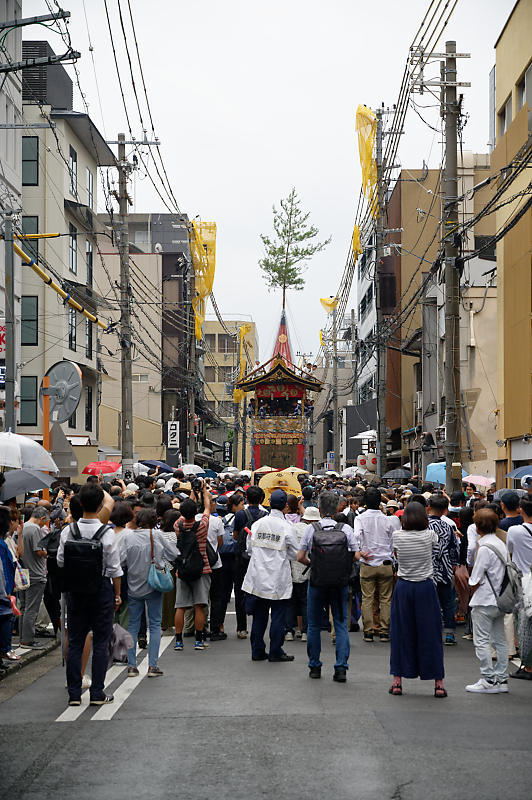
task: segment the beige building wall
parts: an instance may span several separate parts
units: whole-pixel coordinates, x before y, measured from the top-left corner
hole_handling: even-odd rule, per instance
[[[204,360],[205,392],[206,401],[212,411],[228,424],[228,430],[234,432],[235,417],[234,413],[232,385],[239,375],[239,340],[228,336],[218,320],[205,320],[203,327],[203,337],[205,348]],[[242,463],[248,470],[251,459],[251,429],[249,417],[243,414],[245,404],[241,403],[239,412],[241,429],[238,434],[238,453],[233,446],[233,465],[242,468]],[[257,330],[255,323],[246,319],[223,320],[228,330],[237,332],[242,324],[251,323],[251,330],[245,337],[245,350],[246,368],[249,373],[259,363],[259,347]],[[244,458],[242,452],[243,429],[246,425],[247,443]],[[211,438],[208,432],[206,438]]]
[[[153,290],[154,304],[143,306],[145,293],[141,293],[140,286],[153,284],[160,292],[162,285],[161,266],[162,260],[159,254],[136,254],[134,258],[136,275],[132,282],[134,301],[132,305],[133,353],[132,369],[133,383],[133,438],[135,459],[164,459],[165,449],[162,443],[161,394],[161,309],[155,302],[157,293]],[[100,447],[103,452],[108,451],[112,460],[112,451],[121,451],[120,433],[121,421],[121,368],[119,338],[116,332],[111,338],[108,334],[102,342],[100,357],[104,372],[102,376],[101,401],[99,408],[99,437]],[[108,240],[102,240],[102,252],[111,281],[119,281],[120,263],[118,253],[109,251]],[[96,266],[97,276],[104,270],[99,262]]]
[[[504,476],[510,468],[532,462],[532,441],[527,438],[532,435],[532,309],[531,304],[532,268],[532,209],[528,209],[518,223],[497,243],[497,262],[499,286],[498,311],[498,437],[505,445],[499,449],[497,469],[499,484],[503,485]],[[496,58],[495,120],[496,146],[492,154],[492,173],[497,174],[518,154],[530,158],[530,137],[532,133],[532,76],[531,61],[532,1],[520,0],[514,7],[495,46]],[[527,196],[519,198],[499,209],[495,215],[497,230],[503,228],[518,212],[527,200]],[[500,199],[501,202],[525,190],[530,179],[529,170],[523,170]],[[497,186],[503,178],[497,177]]]

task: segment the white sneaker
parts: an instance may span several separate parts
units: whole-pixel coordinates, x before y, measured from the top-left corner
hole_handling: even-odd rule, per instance
[[[294,634],[291,632],[287,632],[285,635],[285,641],[294,641]]]
[[[90,676],[86,675],[84,675],[82,679],[82,690],[84,689],[88,689],[90,688],[92,683],[91,678]]]
[[[301,640],[302,642],[306,642],[307,640],[307,633],[303,632],[301,635]]]
[[[300,630],[296,630],[295,635],[295,639],[301,639],[302,637],[302,632]]]
[[[506,681],[498,681],[496,685],[497,685],[497,689],[499,693],[507,693],[509,692],[507,679]]]
[[[476,683],[465,686],[466,691],[474,693],[499,693],[498,685],[496,683],[492,683],[487,680],[481,677]]]

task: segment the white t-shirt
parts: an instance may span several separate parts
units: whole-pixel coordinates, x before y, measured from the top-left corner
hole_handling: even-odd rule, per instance
[[[524,523],[520,525],[511,526],[508,530],[507,537],[507,545],[509,553],[511,554],[512,560],[521,571],[525,575],[529,573],[532,565],[532,524],[528,523]]]
[[[505,562],[507,558],[507,549],[503,542],[494,534],[488,534],[481,537],[469,582],[471,586],[479,585],[468,604],[472,607],[479,606],[497,606],[496,592],[500,592],[505,570],[505,565],[497,555],[484,544],[489,544],[497,549]],[[488,575],[493,585],[492,589],[486,575]]]
[[[223,518],[210,514],[209,519],[209,525],[207,539],[214,549],[218,554],[218,558],[212,568],[213,569],[218,569],[222,567],[222,561],[218,551],[218,536],[223,536],[224,530]],[[198,521],[202,519],[202,514],[197,514],[195,519]]]

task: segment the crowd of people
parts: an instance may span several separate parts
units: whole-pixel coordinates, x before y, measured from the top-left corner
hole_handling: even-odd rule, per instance
[[[162,476],[156,470],[129,483],[90,476],[84,485],[57,486],[48,501],[35,494],[20,508],[14,498],[0,508],[0,665],[20,658],[11,641],[16,631],[21,649],[42,649],[41,635],[63,635],[69,705],[80,705],[82,689],[89,689],[91,705],[101,705],[114,700],[105,690],[106,671],[113,654],[127,660],[127,677],[138,677],[137,652],[147,647],[147,677],[163,676],[158,661],[162,633],[175,635],[174,652],[183,651],[186,637],[197,652],[232,635],[250,640],[252,661],[288,663],[295,659],[283,646],[296,638],[306,643],[310,679],[321,679],[321,638],[329,635],[335,647],[334,682],[346,682],[350,647],[349,632],[361,631],[364,643],[390,643],[391,695],[403,695],[403,677],[434,681],[434,697],[444,698],[444,647],[457,645],[457,626],[461,627],[463,639],[473,639],[481,677],[464,688],[475,693],[507,693],[510,663],[519,657],[521,665],[510,677],[532,681],[532,610],[520,597],[520,575],[530,578],[532,559],[532,485],[525,497],[506,489],[498,501],[468,485],[450,495],[433,485],[414,480],[405,485],[387,486],[332,477],[300,476],[300,497],[276,488],[266,502],[264,491],[244,478],[224,474],[213,480],[184,474],[181,470]],[[227,631],[227,608],[234,595],[237,630]],[[91,678],[84,673],[92,650]],[[269,622],[269,644],[264,640]]]

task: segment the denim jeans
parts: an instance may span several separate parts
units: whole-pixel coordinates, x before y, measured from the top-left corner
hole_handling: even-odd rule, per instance
[[[154,591],[143,597],[133,597],[129,596],[128,600],[129,610],[129,632],[133,638],[133,647],[128,649],[128,666],[136,667],[136,651],[137,639],[141,621],[142,614],[146,606],[150,636],[149,634],[148,663],[150,667],[156,667],[158,663],[159,648],[161,639],[162,592]]]
[[[455,614],[457,605],[456,600],[456,593],[452,583],[447,584],[443,583],[437,583],[436,586],[439,599],[442,611],[443,619],[444,633],[453,633],[456,628]]]
[[[506,681],[508,674],[508,648],[504,628],[504,614],[495,606],[474,606],[471,610],[471,615],[473,626],[473,639],[476,655],[480,663],[480,671],[483,678],[492,681]],[[494,648],[497,656],[497,661],[493,664],[491,652],[491,644]]]
[[[321,619],[323,606],[330,605],[336,634],[336,660],[335,667],[348,668],[348,661],[350,650],[350,645],[348,631],[347,604],[349,591],[349,586],[331,590],[311,586],[309,581],[307,614],[308,618],[307,641],[307,652],[309,660],[309,667],[323,666],[320,659],[321,645]]]

